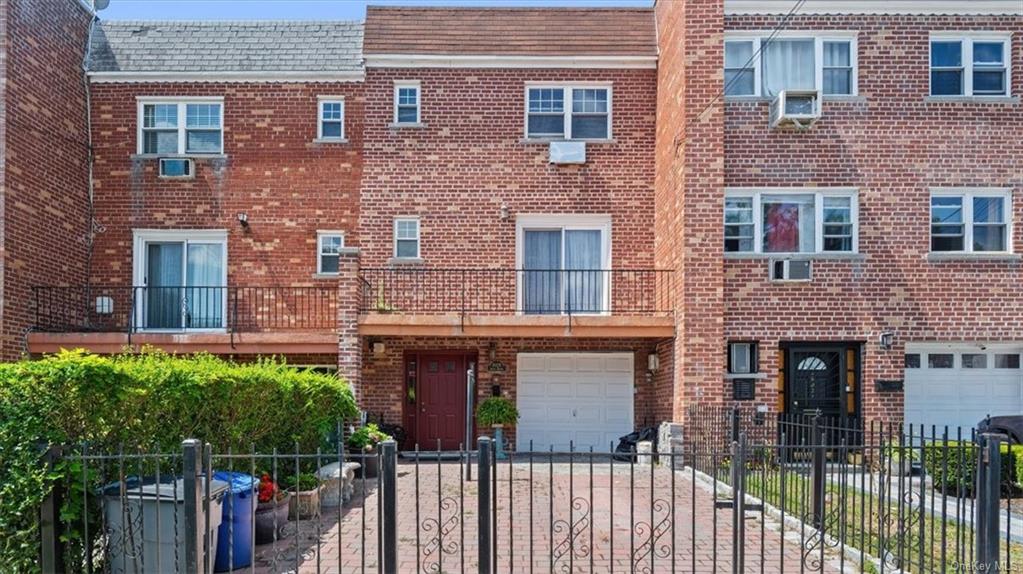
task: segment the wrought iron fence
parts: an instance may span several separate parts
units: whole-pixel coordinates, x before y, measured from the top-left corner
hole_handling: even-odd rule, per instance
[[[81,285],[77,286],[38,286],[33,288],[35,308],[35,330],[47,332],[116,332],[202,330],[227,330],[233,332],[254,332],[288,330],[335,330],[337,324],[338,292],[335,286],[312,287],[240,286],[177,286],[143,287]]]
[[[363,288],[361,313],[464,313],[559,315],[570,314],[664,315],[673,313],[672,271],[641,269],[580,270],[412,268],[367,268],[360,271]]]
[[[392,441],[369,453],[347,453],[341,445],[328,452],[219,453],[197,441],[185,441],[179,453],[64,451],[62,457],[80,471],[55,494],[73,502],[73,512],[49,504],[51,530],[43,529],[43,558],[74,572],[203,572],[219,566],[249,572],[638,572],[801,571],[936,572],[1013,567],[1023,557],[1017,517],[1011,504],[999,509],[999,475],[1005,463],[998,438],[978,437],[978,444],[904,434],[889,440],[828,444],[818,424],[815,443],[751,442],[740,426],[739,437],[724,450],[687,442],[681,451],[668,453],[529,450],[499,456],[490,438],[481,438],[476,450],[399,452]],[[252,490],[241,489],[249,498],[221,493],[213,470],[267,476],[270,481],[298,485],[284,510],[255,504]],[[796,450],[812,453],[808,461],[788,454]],[[314,473],[310,484],[302,484],[305,472]],[[914,467],[916,452],[925,463]]]

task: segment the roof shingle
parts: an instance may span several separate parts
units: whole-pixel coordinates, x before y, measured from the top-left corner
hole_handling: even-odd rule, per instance
[[[569,56],[656,56],[657,49],[653,9],[593,8],[480,8],[390,7],[370,6],[367,10],[363,50],[365,54]]]
[[[90,50],[89,70],[95,72],[341,72],[362,70],[362,23],[351,21],[316,21],[312,22],[282,21],[222,21],[192,22],[100,21],[95,28]]]

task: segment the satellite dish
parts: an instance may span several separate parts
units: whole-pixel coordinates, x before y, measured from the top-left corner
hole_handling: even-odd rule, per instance
[[[98,11],[106,8],[109,6],[110,0],[93,0],[94,9]]]

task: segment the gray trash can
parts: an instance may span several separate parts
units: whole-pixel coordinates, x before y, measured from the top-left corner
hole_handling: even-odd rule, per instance
[[[185,569],[186,535],[186,521],[184,505],[184,478],[177,478],[175,482],[162,482],[158,484],[154,480],[131,477],[125,480],[123,494],[120,483],[113,483],[101,489],[110,569],[111,574],[161,573],[173,574]],[[229,486],[227,482],[213,480],[210,486],[209,516],[210,548],[207,558],[212,572],[217,545],[217,531],[222,519],[222,503]],[[201,506],[197,517],[200,531],[204,528],[206,517]],[[206,492],[205,476],[199,482],[203,498]]]

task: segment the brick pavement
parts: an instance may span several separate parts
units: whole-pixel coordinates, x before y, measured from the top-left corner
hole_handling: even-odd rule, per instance
[[[732,510],[714,510],[714,493],[681,472],[637,466],[620,463],[595,462],[592,467],[580,458],[573,465],[560,461],[534,460],[532,472],[527,461],[499,465],[497,476],[496,546],[497,572],[732,572]],[[399,464],[398,501],[399,572],[477,572],[477,482],[460,481],[460,467],[452,463],[423,462],[418,466],[407,462]],[[378,572],[378,500],[375,480],[364,490],[357,486],[355,499],[339,515],[332,511],[319,520],[289,524],[284,541],[257,548],[256,573],[265,574],[284,572]],[[751,513],[746,521],[745,572],[774,572],[800,570],[799,540],[790,531],[785,540]],[[650,523],[656,524],[654,551],[650,553]]]

